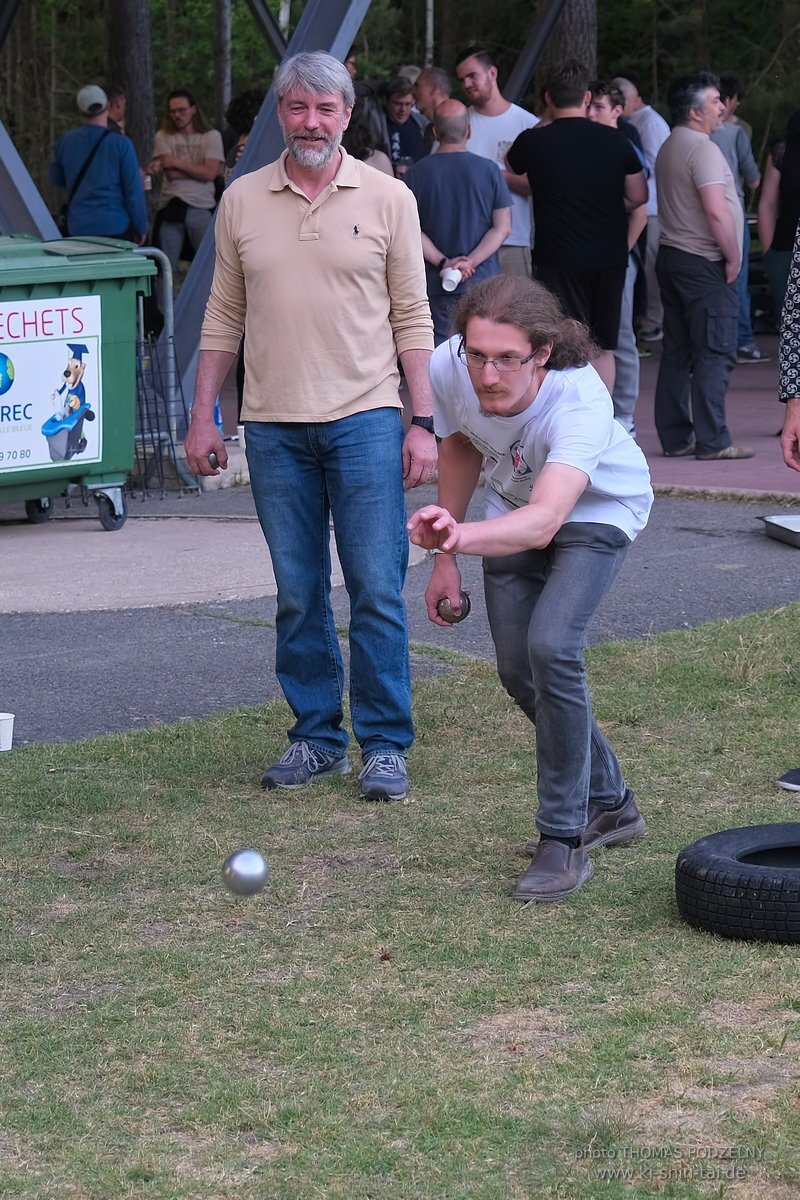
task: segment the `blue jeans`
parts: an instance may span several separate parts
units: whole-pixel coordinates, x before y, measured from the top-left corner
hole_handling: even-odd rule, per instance
[[[754,336],[752,326],[750,293],[749,288],[749,267],[751,236],[747,219],[745,212],[743,239],[743,249],[742,266],[737,281],[737,286],[739,303],[738,348],[743,349],[752,349],[754,345]]]
[[[573,522],[564,524],[547,548],[483,560],[484,586],[489,623],[496,650],[498,671],[502,684],[536,727],[537,787],[539,806],[536,822],[541,833],[562,837],[579,837],[586,827],[588,800],[608,809],[620,803],[626,790],[617,757],[593,717],[585,670],[584,655],[589,627],[599,605],[622,565],[630,541],[622,530],[610,525]]]
[[[288,737],[336,755],[345,754],[349,738],[343,727],[344,668],[330,600],[330,517],[332,513],[339,557],[350,602],[350,700],[353,731],[364,753],[405,753],[413,739],[409,658],[405,607],[402,592],[409,557],[401,461],[403,432],[400,409],[381,408],[326,423],[245,423],[246,452],[256,510],[271,554],[277,585],[277,677],[296,719]]]

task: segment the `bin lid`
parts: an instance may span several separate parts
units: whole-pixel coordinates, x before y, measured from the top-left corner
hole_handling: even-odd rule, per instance
[[[87,238],[67,238],[44,242],[27,235],[0,236],[0,299],[3,287],[49,282],[83,281],[150,276],[157,273],[157,265],[152,259],[135,252],[135,247],[129,242],[117,239],[97,237]]]

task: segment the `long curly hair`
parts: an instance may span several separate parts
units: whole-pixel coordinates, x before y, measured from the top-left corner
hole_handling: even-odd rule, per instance
[[[584,366],[598,356],[600,350],[593,342],[586,325],[565,316],[557,298],[541,284],[524,278],[505,274],[499,274],[477,284],[466,293],[458,306],[453,319],[453,330],[464,338],[469,320],[476,316],[496,323],[514,326],[525,334],[534,352],[548,345],[552,347],[546,366],[558,370]]]

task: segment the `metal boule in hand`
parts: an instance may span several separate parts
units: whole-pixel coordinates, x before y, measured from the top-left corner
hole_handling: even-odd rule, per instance
[[[437,612],[442,619],[452,624],[458,623],[463,620],[469,615],[471,608],[470,594],[462,590],[460,594],[460,606],[457,610],[453,607],[448,597],[444,597],[437,603]]]

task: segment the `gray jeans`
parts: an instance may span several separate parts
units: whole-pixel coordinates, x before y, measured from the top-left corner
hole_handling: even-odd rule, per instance
[[[640,362],[636,340],[633,330],[633,306],[634,290],[638,269],[634,256],[629,254],[621,305],[618,340],[614,355],[616,367],[615,382],[612,395],[615,419],[630,433],[634,434],[634,411],[638,399],[640,383]]]
[[[626,789],[617,757],[593,717],[585,670],[584,653],[589,627],[599,605],[621,567],[630,542],[622,530],[610,525],[572,522],[564,525],[547,548],[483,560],[485,598],[501,682],[536,728],[537,791],[539,805],[536,822],[540,832],[561,837],[580,837],[586,825],[588,801],[607,808],[620,804]]]
[[[178,280],[178,271],[181,252],[185,236],[187,236],[192,247],[196,252],[213,216],[213,211],[187,206],[185,222],[176,222],[162,221],[158,231],[158,246],[167,255],[172,267],[174,285]]]

